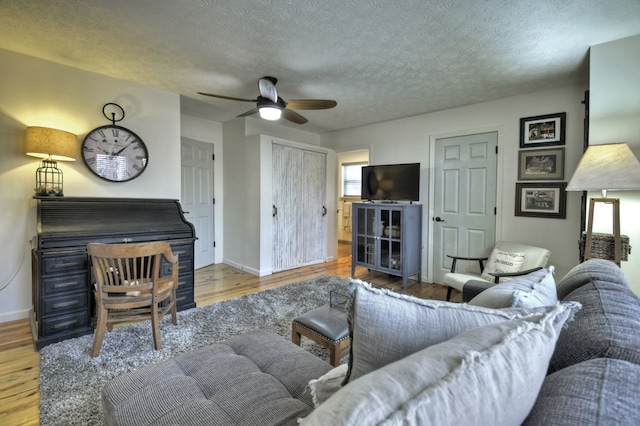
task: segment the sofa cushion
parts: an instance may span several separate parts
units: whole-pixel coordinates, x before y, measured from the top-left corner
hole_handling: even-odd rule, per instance
[[[561,334],[556,346],[556,350],[550,364],[550,373],[574,364],[594,358],[614,358],[640,364],[640,300],[629,288],[621,270],[611,262],[593,259],[574,267],[558,285],[564,294],[567,288],[576,288],[564,297],[564,301],[577,301],[583,305],[583,309],[575,315],[575,319]],[[575,284],[580,282],[584,283],[580,286]]]
[[[535,425],[545,426],[550,425],[573,425],[577,426],[590,425],[599,426],[614,425],[637,425],[640,418],[640,366],[626,361],[613,359],[597,358],[574,365],[549,375],[545,380],[538,396],[537,401],[524,424],[528,426]]]
[[[610,261],[601,259],[590,259],[572,268],[557,284],[557,292],[559,300],[563,300],[565,297],[578,288],[594,280],[615,281],[626,281],[621,269],[614,263]]]
[[[102,396],[104,418],[107,425],[201,425],[205,424],[264,425],[296,425],[298,418],[307,414],[314,408],[306,385],[311,379],[319,377],[331,369],[330,365],[275,333],[264,331],[256,331],[236,336],[224,342],[197,349],[160,363],[144,367],[111,380],[103,389]]]
[[[489,257],[481,274],[481,278],[490,282],[495,282],[495,277],[489,274],[492,273],[511,273],[520,271],[525,259],[525,252],[510,252],[501,250],[494,248]],[[502,278],[502,281],[507,281],[511,278]]]
[[[422,299],[383,289],[377,289],[361,281],[353,280],[351,300],[348,309],[349,330],[351,339],[349,366],[346,382],[353,380],[388,364],[427,347],[450,339],[465,331],[482,326],[534,314],[535,311],[524,309],[492,309],[464,304]]]
[[[471,330],[442,343],[424,349],[350,382],[301,421],[301,425],[364,425],[374,424],[465,425],[469,424],[518,425],[525,419],[535,402],[546,373],[549,359],[562,326],[578,306],[568,303],[547,307],[547,313],[481,327]]]
[[[483,291],[468,302],[469,304],[491,308],[520,307],[527,308],[542,306],[549,306],[554,305],[557,301],[557,292],[554,277],[554,267],[552,265],[547,269],[542,269],[523,276],[515,277],[507,282],[494,285]]]

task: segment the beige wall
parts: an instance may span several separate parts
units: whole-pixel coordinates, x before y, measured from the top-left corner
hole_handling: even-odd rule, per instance
[[[590,144],[626,142],[637,157],[640,158],[640,35],[633,37],[593,46],[590,53]],[[609,191],[607,197],[620,198],[621,208],[621,234],[629,236],[631,248],[640,246],[640,191],[617,192]],[[640,251],[636,248],[631,251],[628,260],[621,262],[622,269],[629,280],[631,288],[636,294],[640,294]],[[612,233],[612,213],[610,207],[599,204],[594,213],[594,232]],[[590,197],[600,197],[600,193],[589,193]]]
[[[568,181],[576,166],[582,151],[584,109],[581,103],[587,85],[566,87],[507,98],[479,104],[327,134],[322,137],[323,144],[340,152],[360,148],[365,141],[370,147],[370,164],[421,162],[421,198],[423,205],[423,280],[431,283],[432,277],[429,270],[429,228],[432,221],[428,202],[431,185],[429,181],[430,165],[430,142],[436,138],[492,131],[498,131],[498,196],[497,239],[522,242],[549,248],[552,252],[550,263],[556,266],[556,277],[560,278],[579,261],[578,245],[580,216],[580,198],[578,193],[567,193],[567,219],[515,217],[515,187],[519,146],[519,128],[520,118],[559,112],[567,112],[566,134],[565,175],[564,181]]]
[[[34,202],[35,171],[39,164],[38,159],[26,156],[23,147],[26,126],[45,126],[69,131],[78,135],[78,160],[74,162],[61,162],[58,167],[64,172],[64,196],[128,197],[180,199],[180,156],[180,111],[178,95],[124,81],[106,77],[0,49],[0,147],[0,199],[3,203],[0,224],[0,323],[27,317],[31,305],[31,281],[30,240],[36,235]],[[102,115],[102,106],[109,102],[116,102],[125,109],[126,119],[118,124],[131,129],[143,139],[149,151],[149,163],[145,172],[138,178],[126,183],[112,183],[101,179],[91,173],[79,156],[81,142],[90,129],[111,123]]]

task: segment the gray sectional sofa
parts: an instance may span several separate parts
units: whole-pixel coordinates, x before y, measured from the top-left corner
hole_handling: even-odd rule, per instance
[[[102,393],[105,422],[109,425],[285,425],[396,424],[589,425],[636,424],[640,423],[640,301],[629,289],[625,277],[615,264],[602,260],[590,260],[572,269],[556,286],[551,270],[542,270],[501,287],[497,295],[505,307],[486,307],[479,303],[459,304],[418,299],[354,282],[349,318],[352,343],[349,364],[334,368],[285,339],[267,331],[254,331],[127,374],[108,382]],[[557,292],[548,292],[549,286],[557,287]]]

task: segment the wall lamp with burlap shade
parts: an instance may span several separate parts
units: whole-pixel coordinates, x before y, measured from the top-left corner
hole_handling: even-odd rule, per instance
[[[27,155],[43,159],[41,165],[36,171],[36,185],[35,190],[36,196],[63,196],[63,175],[61,170],[57,166],[57,161],[75,161],[77,146],[77,136],[69,132],[45,127],[28,127],[26,132],[25,151]]]

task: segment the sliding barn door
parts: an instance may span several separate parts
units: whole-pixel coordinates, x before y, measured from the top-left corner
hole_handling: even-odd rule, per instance
[[[273,263],[272,268],[274,272],[295,268],[324,261],[326,232],[324,203],[325,197],[326,154],[273,143]]]

